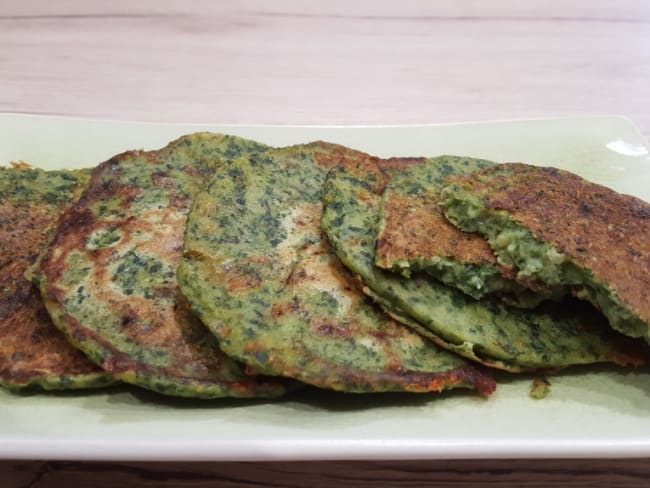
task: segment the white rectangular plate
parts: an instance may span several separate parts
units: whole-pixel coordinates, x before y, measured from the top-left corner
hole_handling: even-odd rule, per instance
[[[496,393],[486,400],[471,394],[361,396],[324,393],[300,394],[278,402],[218,401],[175,401],[127,389],[79,394],[38,394],[23,396],[0,391],[0,458],[124,460],[275,460],[572,457],[623,457],[650,456],[650,374],[647,370],[627,371],[604,368],[577,368],[550,378],[552,391],[546,399],[536,401],[529,397],[531,378],[502,377]],[[650,159],[647,142],[627,120],[620,118],[582,118],[406,127],[246,127],[142,124],[0,114],[0,163],[22,160],[43,168],[80,167],[94,165],[125,149],[154,149],[183,134],[199,130],[218,131],[252,138],[273,145],[286,145],[319,139],[337,142],[381,156],[432,156],[445,153],[480,157],[501,161],[523,161],[566,168],[587,178],[650,201]]]

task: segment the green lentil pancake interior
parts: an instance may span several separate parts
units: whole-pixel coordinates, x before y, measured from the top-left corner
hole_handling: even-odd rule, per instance
[[[498,264],[496,257],[486,241],[480,234],[463,232],[446,220],[439,205],[444,179],[451,174],[468,174],[494,164],[486,160],[454,156],[440,156],[406,168],[391,176],[381,198],[379,227],[375,245],[375,264],[379,267],[399,272],[408,277],[418,272],[425,271],[446,284],[452,286],[477,299],[496,293],[511,304],[529,307],[538,305],[543,299],[562,294],[562,290],[553,290],[537,283],[534,291],[516,282],[512,270]]]
[[[332,170],[324,184],[322,226],[341,261],[357,275],[365,285],[364,290],[395,316],[406,315],[431,331],[437,337],[440,344],[460,354],[490,366],[512,371],[551,368],[555,369],[571,365],[601,362],[638,365],[645,361],[645,352],[638,344],[611,330],[604,318],[589,308],[575,309],[579,304],[564,304],[533,311],[509,307],[499,301],[475,299],[433,280],[416,277],[408,279],[375,267],[373,245],[378,221],[381,194],[385,184],[385,177],[377,165],[361,164],[356,167]]]
[[[40,282],[46,305],[57,326],[96,363],[123,381],[165,394],[196,398],[276,396],[285,392],[285,385],[277,380],[246,376],[242,366],[224,355],[214,338],[191,312],[177,285],[176,272],[181,252],[185,221],[194,194],[219,165],[228,158],[266,150],[266,146],[236,137],[205,133],[198,133],[182,137],[159,151],[130,151],[116,156],[98,166],[93,172],[88,190],[61,218],[58,230],[40,263]]]
[[[196,313],[218,338],[224,351],[249,365],[252,370],[266,374],[292,377],[319,387],[350,392],[408,391],[415,392],[437,391],[458,387],[474,388],[487,395],[495,388],[494,381],[490,377],[384,314],[358,290],[358,284],[336,257],[320,229],[322,185],[327,171],[337,165],[349,165],[358,160],[376,160],[367,155],[336,145],[317,142],[249,156],[221,167],[204,191],[197,196],[187,224],[184,252],[179,269],[179,283]],[[382,163],[395,166],[411,164],[414,160],[392,159]]]
[[[517,269],[519,279],[538,279],[550,284],[570,285],[575,295],[591,302],[605,314],[613,327],[625,334],[650,340],[650,204],[632,196],[624,195],[560,169],[515,163],[509,163],[486,169],[470,177],[450,177],[445,203],[447,217],[463,229],[485,233],[501,264]]]
[[[35,388],[50,390],[57,389],[87,388],[104,386],[113,382],[111,375],[106,373],[90,361],[67,341],[65,337],[52,323],[45,309],[39,292],[25,275],[52,236],[59,216],[77,197],[88,182],[90,170],[66,171],[46,171],[23,166],[0,169],[0,385],[12,390]]]

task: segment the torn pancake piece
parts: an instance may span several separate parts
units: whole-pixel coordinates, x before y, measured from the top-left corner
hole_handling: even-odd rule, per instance
[[[459,291],[436,281],[419,277],[407,278],[375,267],[373,245],[379,214],[379,205],[386,176],[377,164],[360,164],[356,167],[331,170],[324,185],[322,226],[341,261],[362,280],[366,292],[397,318],[406,315],[430,330],[440,345],[469,358],[489,366],[514,372],[539,369],[557,369],[572,365],[607,362],[623,365],[639,365],[645,363],[646,351],[642,345],[612,330],[605,319],[592,307],[580,307],[578,303],[549,304],[538,310],[514,308],[494,300],[476,300]]]
[[[593,183],[565,170],[517,163],[508,163],[485,169],[471,176],[450,177],[445,192],[446,217],[465,231],[484,233],[502,265],[516,269],[520,280],[537,279],[549,284],[570,286],[576,296],[587,300],[601,310],[616,330],[632,337],[643,337],[650,342],[650,204],[633,196],[621,194],[609,188]]]
[[[463,232],[446,220],[439,203],[445,177],[456,174],[468,174],[495,164],[490,161],[466,157],[450,156],[440,156],[406,168],[392,175],[382,195],[377,237],[375,243],[375,264],[382,268],[398,272],[409,278],[415,273],[424,271],[448,285],[459,289],[477,300],[489,295],[497,295],[511,304],[524,307],[534,307],[546,299],[560,299],[565,291],[560,287],[550,287],[531,282],[524,286],[514,280],[515,274],[512,270],[498,264],[496,257],[484,237],[476,233]]]

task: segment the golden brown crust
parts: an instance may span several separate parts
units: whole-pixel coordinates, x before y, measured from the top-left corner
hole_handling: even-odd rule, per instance
[[[29,263],[23,260],[17,260],[2,268],[0,275],[0,288],[5,291],[0,300],[0,376],[6,383],[16,385],[27,384],[38,378],[47,377],[84,375],[101,372],[100,368],[91,363],[82,353],[71,346],[60,331],[54,327],[40,297],[40,292],[22,275]]]
[[[111,260],[116,255],[113,247],[107,247],[87,253],[93,259],[92,276],[88,281],[97,285],[92,297],[100,304],[110,304],[111,313],[121,317],[121,333],[129,339],[148,348],[162,348],[170,355],[172,364],[177,367],[191,369],[195,380],[215,381],[215,371],[220,371],[223,358],[217,348],[199,346],[199,340],[204,333],[203,327],[191,312],[187,303],[178,290],[175,280],[171,280],[168,285],[157,286],[154,291],[158,299],[154,300],[134,294],[126,297],[123,291],[112,284],[112,273],[109,269]],[[139,218],[111,219],[111,225],[121,229],[120,247],[137,247],[138,251],[153,255],[173,267],[177,265],[182,244],[185,215],[179,214],[174,207],[142,213]],[[106,222],[96,219],[88,208],[92,201],[101,202],[104,198],[102,190],[90,192],[86,200],[66,214],[55,240],[45,256],[47,268],[48,283],[55,283],[47,287],[46,295],[63,303],[66,294],[57,286],[63,279],[67,267],[66,258],[77,249],[83,249],[88,238],[94,231],[106,229]],[[144,371],[151,366],[143,364],[127,354],[121,354],[114,344],[94,332],[92,328],[69,316],[65,318],[72,335],[96,342],[111,352],[111,359],[101,364],[104,369],[116,374],[133,371]],[[128,200],[129,187],[115,190],[124,202]],[[133,242],[139,233],[146,233],[151,237],[146,241]],[[98,187],[91,186],[92,191]]]
[[[408,195],[393,194],[384,201],[385,224],[378,235],[375,248],[378,266],[389,269],[395,261],[418,259],[424,257],[431,257],[434,250],[436,256],[447,256],[466,263],[497,265],[495,256],[485,239],[477,234],[463,232],[448,222],[444,217],[438,204],[432,203],[431,199]]]
[[[122,316],[122,332],[132,340],[145,342],[148,347],[175,345],[171,350],[176,360],[175,364],[186,364],[192,360],[191,344],[183,339],[182,325],[193,320],[187,307],[179,307],[176,301],[179,296],[175,281],[171,281],[169,286],[156,287],[155,293],[167,299],[163,301],[147,299],[134,294],[125,299],[124,291],[111,284],[112,274],[108,266],[116,254],[113,246],[88,251],[86,243],[93,233],[114,227],[120,230],[119,245],[124,248],[136,247],[140,251],[152,254],[171,266],[177,265],[186,215],[177,212],[178,204],[162,209],[152,209],[140,214],[137,219],[132,216],[97,219],[90,208],[110,198],[117,199],[121,202],[120,207],[126,209],[129,201],[142,192],[140,188],[121,185],[105,177],[114,163],[110,161],[101,165],[94,171],[88,193],[68,212],[64,215],[55,238],[44,256],[45,272],[48,284],[46,294],[63,302],[65,297],[60,285],[68,266],[66,260],[71,253],[84,248],[92,266],[93,278],[87,281],[96,284],[94,299],[103,304],[111,304],[112,313]],[[112,361],[103,367],[115,372],[126,371],[138,366],[129,356],[116,354]],[[119,157],[126,158],[149,154],[136,151],[130,151]],[[156,323],[156,327],[149,329],[141,327],[146,322]],[[80,324],[79,333],[90,334],[88,328]],[[151,178],[159,185],[165,185],[154,173]],[[136,240],[135,235],[148,234],[147,240]],[[140,327],[128,327],[133,322]],[[99,335],[93,339],[102,342]],[[178,322],[179,315],[183,319]]]
[[[377,179],[376,184],[382,188],[388,183],[389,179],[387,175],[425,161],[425,157],[399,157],[381,158],[359,151],[336,144],[320,141],[311,144],[318,145],[319,149],[314,152],[314,158],[319,165],[332,168],[337,166],[341,166],[345,167],[354,164],[360,168],[366,168],[369,173],[376,172],[378,167],[382,172],[381,177]]]
[[[76,376],[103,375],[102,371],[71,345],[53,324],[45,309],[39,292],[24,275],[47,243],[57,219],[69,201],[66,197],[48,202],[43,197],[48,188],[39,188],[40,183],[34,183],[31,178],[48,178],[47,174],[38,170],[9,173],[13,170],[3,170],[2,178],[15,178],[14,183],[7,183],[0,207],[0,382],[11,388],[39,384],[44,387],[53,387],[60,381],[62,387]],[[22,184],[34,184],[34,189],[21,191]],[[16,170],[27,170],[26,165],[14,166]],[[69,197],[72,189],[67,187]],[[53,179],[60,178],[58,173]]]
[[[0,249],[0,267],[17,259],[33,260],[40,252],[42,248],[46,243],[51,231],[51,227],[56,220],[60,212],[56,207],[31,205],[25,202],[18,202],[4,201],[0,207]],[[26,262],[25,269],[30,264]]]
[[[457,386],[472,386],[487,394],[495,388],[493,380],[380,312],[363,295],[356,280],[332,251],[321,229],[322,206],[320,194],[325,176],[330,169],[357,166],[377,173],[371,184],[384,185],[384,179],[376,166],[382,160],[336,145],[318,142],[269,152],[264,163],[248,160],[237,161],[215,177],[197,198],[188,222],[184,254],[179,271],[179,283],[203,320],[219,338],[224,351],[248,364],[247,371],[292,377],[319,387],[356,392],[387,391],[436,391]],[[402,166],[410,161],[393,159],[387,165]],[[237,191],[243,196],[235,200],[230,196]],[[362,192],[350,198],[364,198]]]
[[[436,281],[421,276],[405,279],[397,274],[380,271],[374,265],[372,246],[373,229],[378,219],[380,195],[374,192],[373,177],[367,170],[356,173],[341,171],[330,174],[325,184],[322,225],[339,257],[365,285],[363,289],[394,317],[411,325],[415,320],[439,339],[435,342],[462,355],[495,367],[512,371],[566,367],[570,365],[610,361],[623,365],[644,363],[647,353],[640,343],[616,333],[609,328],[606,320],[591,307],[581,308],[581,302],[563,303],[561,307],[548,303],[535,311],[513,309],[493,300],[475,300],[453,290]]]
[[[536,237],[554,246],[562,253],[570,257],[580,266],[591,271],[596,278],[605,282],[645,323],[650,323],[650,204],[632,196],[618,193],[611,189],[588,181],[570,172],[555,168],[543,168],[517,163],[510,163],[499,169],[499,174],[472,184],[477,189],[491,187],[484,203],[489,208],[506,210],[513,219],[531,230]],[[482,173],[489,176],[493,169],[487,169]]]
[[[445,155],[423,161],[419,164],[397,167],[397,171],[392,171],[390,181],[383,192],[381,214],[375,249],[375,264],[385,269],[416,271],[427,269],[439,274],[454,262],[458,269],[469,273],[484,273],[487,277],[499,274],[508,279],[514,279],[514,272],[498,264],[495,254],[482,235],[462,231],[447,221],[439,204],[445,177],[451,174],[469,174],[495,163],[485,160],[459,156]],[[470,294],[479,292],[467,286],[466,276],[461,283],[446,283],[459,287]],[[484,282],[478,289],[483,293],[489,293],[492,289]]]
[[[123,381],[171,395],[211,398],[226,396],[277,396],[286,390],[285,382],[245,377],[241,366],[224,355],[213,338],[192,312],[177,286],[176,272],[183,244],[183,235],[192,197],[230,151],[258,151],[264,147],[254,142],[218,134],[197,133],[185,136],[156,151],[127,151],[101,164],[93,171],[88,189],[82,198],[62,216],[56,236],[44,254],[40,268],[43,278],[41,288],[46,298],[46,305],[55,318],[55,323],[97,364]]]

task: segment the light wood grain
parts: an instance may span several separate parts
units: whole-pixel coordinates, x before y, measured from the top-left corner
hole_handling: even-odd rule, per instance
[[[294,124],[400,124],[578,115],[625,114],[650,136],[650,3],[644,0],[604,1],[583,0],[531,2],[513,0],[371,1],[209,1],[161,0],[94,2],[59,0],[55,2],[0,0],[0,111],[151,121]],[[650,474],[648,460],[536,460],[377,462],[163,464],[0,461],[0,487],[121,486],[223,486],[477,486],[593,486],[648,487]]]
[[[649,135],[650,119],[647,97],[650,75],[650,3],[643,0],[611,2],[554,0],[536,3],[512,1],[361,1],[357,2],[245,1],[142,1],[84,2],[77,0],[50,2],[5,2],[0,12],[0,110],[159,121],[303,124],[397,124],[592,114],[626,114]]]

